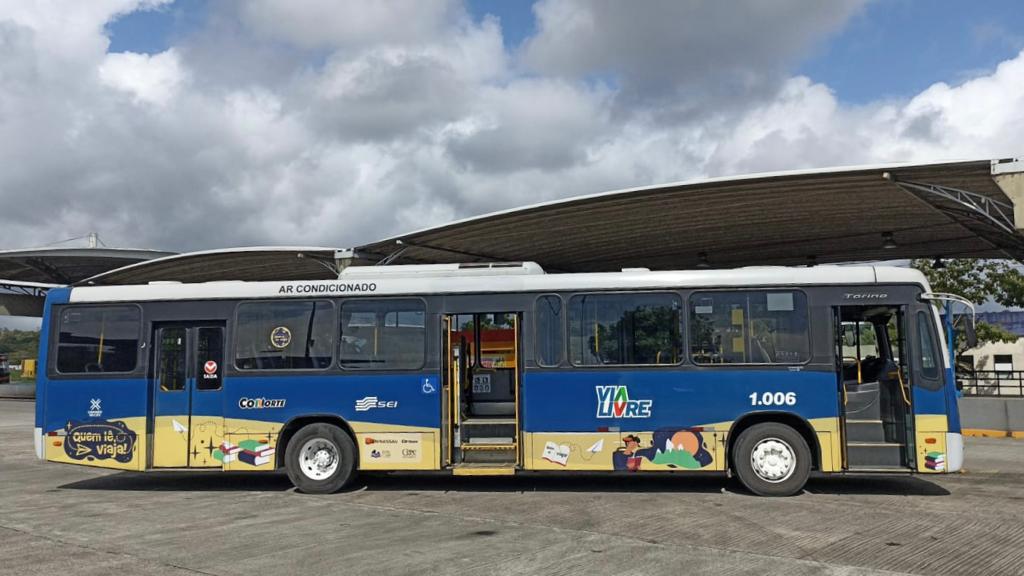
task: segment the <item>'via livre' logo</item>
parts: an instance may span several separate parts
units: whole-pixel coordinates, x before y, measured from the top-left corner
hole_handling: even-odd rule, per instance
[[[652,400],[631,400],[626,386],[597,386],[596,391],[598,400],[597,407],[597,418],[649,418],[651,414]]]

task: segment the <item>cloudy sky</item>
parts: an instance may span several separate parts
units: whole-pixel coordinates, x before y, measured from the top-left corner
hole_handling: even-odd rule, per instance
[[[462,217],[554,198],[697,177],[871,162],[1005,156],[1024,154],[1024,3],[1014,0],[975,3],[934,0],[647,1],[540,0],[534,3],[497,0],[288,0],[213,1],[191,0],[0,0],[0,248],[40,246],[96,230],[108,246],[187,250],[258,244],[352,245]]]

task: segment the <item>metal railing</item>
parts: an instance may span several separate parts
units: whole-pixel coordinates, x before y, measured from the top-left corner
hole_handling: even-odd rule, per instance
[[[957,371],[956,378],[958,387],[962,392],[964,396],[989,396],[1020,397],[1024,396],[1024,371],[984,371],[980,370],[972,371],[962,371]]]

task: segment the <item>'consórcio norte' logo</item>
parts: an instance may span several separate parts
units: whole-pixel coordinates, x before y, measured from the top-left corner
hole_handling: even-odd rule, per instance
[[[241,397],[238,403],[239,408],[244,409],[255,409],[276,408],[280,408],[284,407],[286,403],[285,399],[250,398],[249,398]]]

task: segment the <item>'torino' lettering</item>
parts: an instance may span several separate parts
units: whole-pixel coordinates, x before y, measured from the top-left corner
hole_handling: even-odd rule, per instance
[[[889,295],[886,293],[845,293],[844,295],[845,299],[853,300],[874,299],[886,299]]]

